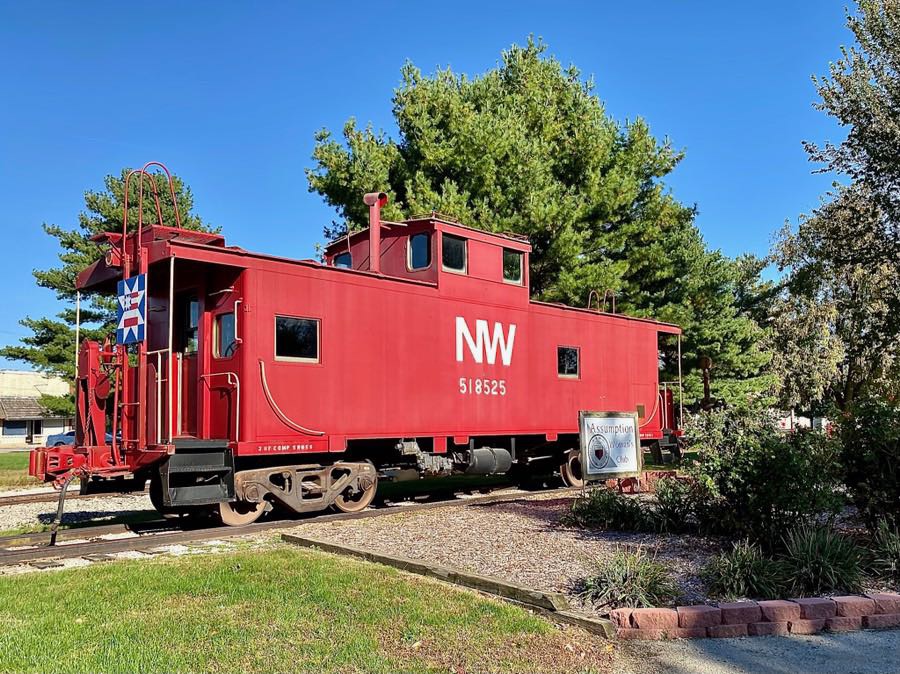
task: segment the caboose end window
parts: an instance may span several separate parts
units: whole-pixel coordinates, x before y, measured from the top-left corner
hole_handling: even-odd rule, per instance
[[[412,271],[425,269],[431,266],[431,248],[430,233],[426,232],[415,234],[409,238],[408,251],[408,269]]]
[[[216,315],[214,326],[214,356],[217,358],[228,358],[233,355],[237,346],[237,342],[235,334],[235,316],[233,312]]]
[[[316,319],[275,316],[275,360],[284,360],[315,363],[319,363],[319,355],[320,337],[319,333],[320,321]]]
[[[523,279],[522,266],[523,255],[521,252],[504,248],[503,251],[503,279],[507,282],[517,284],[521,284]]]
[[[558,359],[558,376],[565,378],[578,378],[580,374],[580,357],[579,348],[575,347],[559,346],[557,350]]]
[[[444,233],[442,236],[442,261],[443,269],[449,271],[466,273],[467,269],[466,241],[464,238],[458,237]]]
[[[333,263],[335,267],[341,268],[352,269],[352,256],[350,252],[346,252],[338,254],[334,258]]]

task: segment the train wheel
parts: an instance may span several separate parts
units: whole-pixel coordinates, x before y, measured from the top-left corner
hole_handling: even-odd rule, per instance
[[[156,510],[162,514],[164,514],[164,510],[161,479],[157,471],[153,471],[150,478],[148,494],[152,505]]]
[[[370,505],[375,497],[377,490],[377,477],[371,477],[364,475],[359,478],[359,491],[353,492],[350,487],[346,490],[335,499],[334,504],[339,511],[347,513],[352,513],[361,511]]]
[[[584,487],[584,482],[582,470],[581,456],[579,450],[573,449],[565,453],[564,459],[559,468],[562,479],[566,486],[571,487]]]
[[[254,503],[243,501],[237,501],[232,503],[220,503],[218,507],[219,516],[223,523],[228,526],[246,526],[256,521],[265,511],[265,503],[261,502]]]
[[[170,507],[164,506],[161,478],[157,470],[153,470],[149,482],[149,488],[148,492],[151,503],[156,510],[165,518],[170,519],[176,518],[180,515],[178,511]]]

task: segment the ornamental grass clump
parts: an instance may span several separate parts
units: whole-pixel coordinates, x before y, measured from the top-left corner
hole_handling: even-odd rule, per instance
[[[577,499],[573,502],[570,512],[563,517],[562,523],[568,526],[606,530],[645,531],[652,530],[653,526],[645,509],[638,499],[627,497],[615,490],[603,486],[592,489],[584,496]]]
[[[714,556],[701,571],[701,577],[706,583],[710,594],[716,597],[730,600],[748,598],[770,599],[785,596],[788,579],[784,565],[779,561],[768,557],[758,545],[746,540],[734,543],[732,549]]]
[[[658,607],[672,604],[680,594],[678,587],[670,577],[666,567],[647,554],[641,546],[631,551],[619,547],[610,558],[598,562],[595,573],[584,580],[581,596],[595,603],[598,607],[611,609],[624,607],[635,608]]]
[[[652,518],[655,529],[660,532],[669,533],[678,533],[690,531],[695,527],[694,505],[695,497],[693,484],[687,481],[666,477],[657,481],[655,485],[655,503],[652,509]]]
[[[784,538],[784,551],[782,562],[790,580],[791,593],[795,596],[807,596],[838,592],[857,593],[863,589],[863,550],[850,538],[826,526],[801,526],[787,532]]]
[[[885,580],[900,582],[900,531],[890,526],[885,520],[881,520],[878,525],[871,540],[867,562],[868,571],[875,577]]]

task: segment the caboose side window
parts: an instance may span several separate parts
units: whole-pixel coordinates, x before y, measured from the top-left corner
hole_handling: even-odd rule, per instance
[[[444,270],[466,273],[467,268],[466,239],[444,233],[442,235],[442,263]]]
[[[409,239],[408,250],[408,267],[410,271],[421,270],[430,267],[431,263],[431,248],[430,233],[425,232],[412,235]]]
[[[275,316],[275,360],[286,360],[318,363],[319,359],[320,336],[319,335],[320,321],[316,319]]]
[[[523,276],[522,273],[522,265],[523,255],[521,252],[504,248],[503,251],[503,275],[504,281],[521,285]]]
[[[578,378],[580,374],[580,351],[578,347],[559,346],[557,350],[558,370],[558,376],[568,378]]]
[[[350,252],[345,252],[340,254],[339,254],[334,257],[334,266],[339,268],[343,268],[352,269],[352,256]]]

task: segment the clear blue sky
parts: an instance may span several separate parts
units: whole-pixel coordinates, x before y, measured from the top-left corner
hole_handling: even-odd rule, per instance
[[[297,257],[312,256],[323,224],[335,216],[307,187],[303,171],[309,165],[315,130],[325,127],[338,131],[349,116],[393,132],[389,101],[403,62],[409,59],[427,72],[444,65],[474,75],[495,66],[501,50],[534,34],[543,37],[557,58],[595,77],[598,93],[615,119],[646,118],[656,136],[668,136],[688,154],[668,182],[677,198],[699,206],[698,224],[709,243],[730,255],[765,252],[776,228],[815,206],[833,178],[812,173],[800,140],[840,139],[842,130],[811,105],[817,99],[809,75],[823,72],[851,37],[844,25],[844,0],[725,2],[508,2],[381,3],[223,2],[0,2],[0,246],[0,344],[13,343],[25,332],[16,321],[25,314],[47,315],[59,309],[52,292],[35,286],[30,270],[54,265],[57,249],[40,228],[42,221],[74,227],[85,189],[101,188],[103,175],[153,159],[165,162],[191,185],[201,217],[222,227],[230,244]]]

